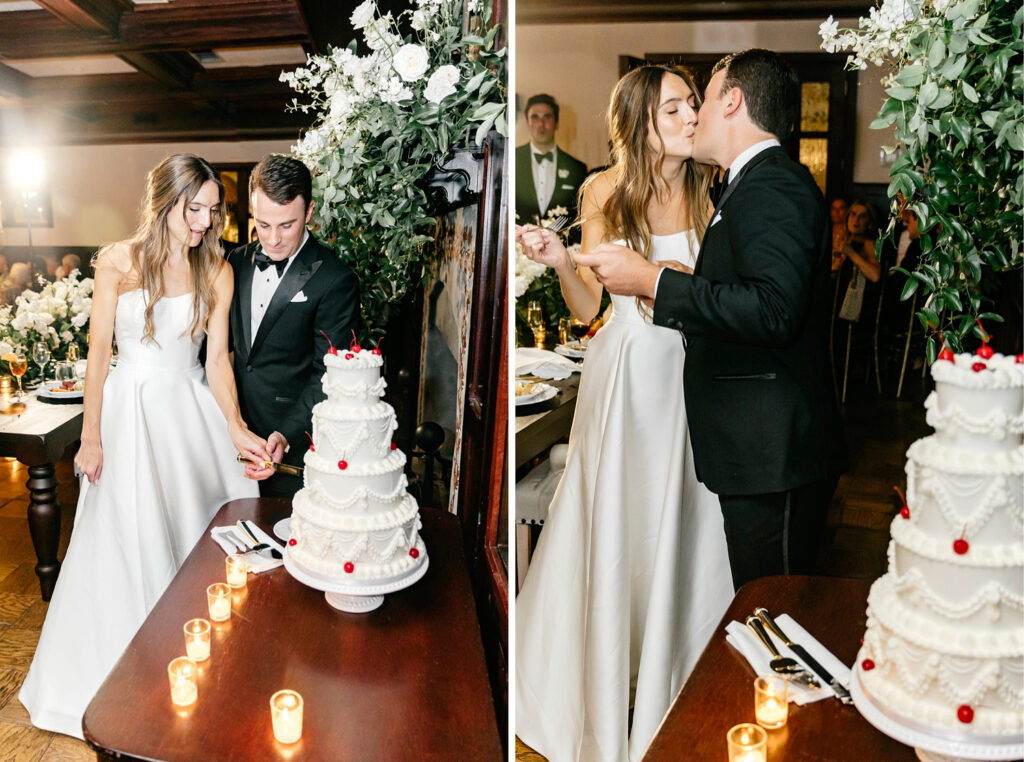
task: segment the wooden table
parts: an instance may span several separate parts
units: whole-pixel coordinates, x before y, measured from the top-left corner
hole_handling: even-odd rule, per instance
[[[790,576],[759,579],[741,587],[684,687],[676,697],[642,762],[668,762],[727,759],[726,733],[732,725],[753,721],[753,668],[725,639],[724,628],[730,620],[743,621],[757,606],[765,606],[775,616],[788,613],[845,664],[853,664],[865,627],[865,610],[870,581],[820,577]],[[863,718],[854,706],[846,706],[831,698],[803,706],[790,704],[788,724],[782,729],[768,732],[768,762],[853,761],[915,762],[914,750],[880,733]]]
[[[60,533],[61,509],[56,496],[57,483],[54,466],[68,446],[80,438],[84,407],[80,404],[52,404],[40,401],[33,395],[28,395],[23,405],[12,405],[0,410],[0,457],[14,457],[28,467],[29,478],[27,484],[29,491],[28,523],[37,559],[35,570],[40,582],[41,596],[44,601],[50,600],[60,569],[57,553]],[[2,405],[8,401],[4,395]]]
[[[547,380],[543,382],[558,388],[559,392],[553,399],[543,403],[522,406],[517,410],[516,423],[516,449],[515,465],[517,469],[562,439],[568,436],[573,419],[580,377],[580,373],[573,373],[567,380]]]
[[[171,704],[166,665],[184,652],[183,624],[192,617],[207,617],[206,586],[224,579],[224,553],[205,533],[86,710],[83,725],[85,738],[101,759],[237,761],[388,760],[500,760],[502,751],[457,517],[440,511],[422,510],[423,536],[431,563],[425,576],[412,587],[386,596],[382,607],[368,614],[347,614],[329,607],[323,593],[298,583],[283,567],[248,578],[248,587],[234,597],[232,618],[222,625],[215,622],[211,658],[201,666],[198,701],[186,710]],[[304,696],[303,734],[300,741],[287,747],[274,741],[269,710],[270,695],[286,686]],[[276,520],[290,513],[290,500],[246,499],[227,502],[210,524],[219,527],[247,517],[269,531]]]

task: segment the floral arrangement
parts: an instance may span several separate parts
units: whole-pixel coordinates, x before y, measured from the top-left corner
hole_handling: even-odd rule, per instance
[[[437,222],[423,184],[427,176],[456,146],[481,145],[490,129],[507,135],[505,82],[506,49],[494,50],[497,25],[492,26],[490,3],[481,0],[416,0],[414,7],[394,17],[390,12],[380,16],[374,0],[364,0],[351,15],[352,26],[360,31],[368,54],[359,56],[357,42],[308,59],[306,66],[281,75],[281,79],[310,100],[303,104],[294,98],[292,108],[316,115],[316,121],[292,151],[311,168],[314,178],[315,221],[321,233],[361,278],[364,325],[369,335],[382,335],[393,303],[421,281],[433,253],[433,233]],[[399,31],[406,27],[412,32],[404,37]]]
[[[986,309],[1006,276],[1022,268],[1021,225],[1024,183],[1024,67],[1021,63],[1024,10],[1019,3],[1006,0],[884,0],[854,29],[841,29],[831,16],[819,27],[824,49],[830,52],[849,51],[848,67],[865,69],[869,63],[891,69],[883,81],[887,96],[871,128],[892,129],[903,153],[892,163],[888,193],[895,213],[901,195],[917,217],[922,234],[920,266],[913,272],[894,268],[908,277],[902,296],[908,300],[918,289],[927,297],[917,316],[929,334],[925,352],[932,363],[943,345],[958,351],[969,334],[985,339],[978,319],[1001,323],[1004,317]]]
[[[0,307],[0,355],[8,353],[18,346],[30,353],[32,345],[43,340],[51,347],[51,361],[66,360],[69,347],[77,345],[80,357],[84,357],[88,344],[88,330],[92,302],[93,278],[79,279],[80,272],[76,269],[64,278],[50,283],[39,275],[40,291],[26,290],[16,298],[14,305]],[[39,373],[38,366],[30,362],[25,378],[29,380]]]

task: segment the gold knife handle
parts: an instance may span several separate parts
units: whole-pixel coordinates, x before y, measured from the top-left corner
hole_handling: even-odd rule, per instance
[[[754,613],[767,627],[774,634],[788,647],[793,646],[793,641],[791,641],[779,627],[766,608],[760,607],[755,609]]]
[[[752,615],[747,617],[746,622],[747,627],[751,630],[770,652],[775,657],[782,656],[777,649],[758,618]]]
[[[293,466],[288,464],[264,461],[260,462],[254,461],[240,453],[236,455],[236,460],[241,463],[251,464],[263,467],[273,467],[275,471],[301,477],[303,471],[302,467]]]

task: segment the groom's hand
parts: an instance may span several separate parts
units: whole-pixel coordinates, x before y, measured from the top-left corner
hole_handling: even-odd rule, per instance
[[[266,453],[268,457],[269,462],[276,463],[280,463],[288,446],[287,440],[279,432],[275,431],[267,439]],[[263,467],[253,464],[246,464],[244,471],[246,477],[257,481],[261,481],[266,479],[275,474],[275,469],[270,465]]]
[[[652,263],[636,252],[624,246],[604,242],[587,253],[573,255],[577,264],[590,267],[594,272],[598,280],[610,293],[621,295],[653,299],[661,266]]]

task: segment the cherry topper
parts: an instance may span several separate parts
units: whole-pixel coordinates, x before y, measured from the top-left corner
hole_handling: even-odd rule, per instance
[[[359,353],[362,349],[360,345],[358,344],[355,332],[354,330],[351,330],[353,338],[349,348],[353,353]]]
[[[309,451],[314,452],[315,452],[315,447],[311,434],[307,431],[303,433],[305,433],[309,439],[310,440],[310,444]]]
[[[354,564],[351,562],[346,562],[343,567],[345,572],[350,574],[354,572]]]
[[[938,355],[938,359],[951,362],[955,362],[955,355],[952,350],[948,348],[944,348]]]
[[[863,659],[861,666],[864,671],[869,671],[875,669],[875,664],[873,660],[869,659]]]
[[[340,460],[339,460],[337,465],[340,470],[345,470],[348,468],[348,464],[346,460],[342,459]]]
[[[995,353],[988,343],[991,337],[984,329],[979,318],[976,322],[977,323],[983,344],[976,350],[975,355],[986,360],[991,358]]]
[[[323,335],[328,341],[329,345],[328,354],[334,355],[338,355],[338,350],[333,344],[328,335],[322,330],[318,332]]]
[[[974,362],[971,367],[972,371],[977,372],[985,371],[988,367],[986,363],[980,362]]]
[[[953,541],[953,549],[956,554],[961,555],[965,555],[969,550],[969,543],[965,540],[966,528],[966,524],[960,538]]]
[[[974,711],[972,707],[966,704],[958,707],[957,712],[957,716],[959,721],[965,724],[968,724],[972,722],[974,717]]]
[[[910,512],[906,500],[905,495],[899,487],[894,485],[893,488],[900,498],[902,505],[900,510],[900,514],[903,519],[910,519]]]

